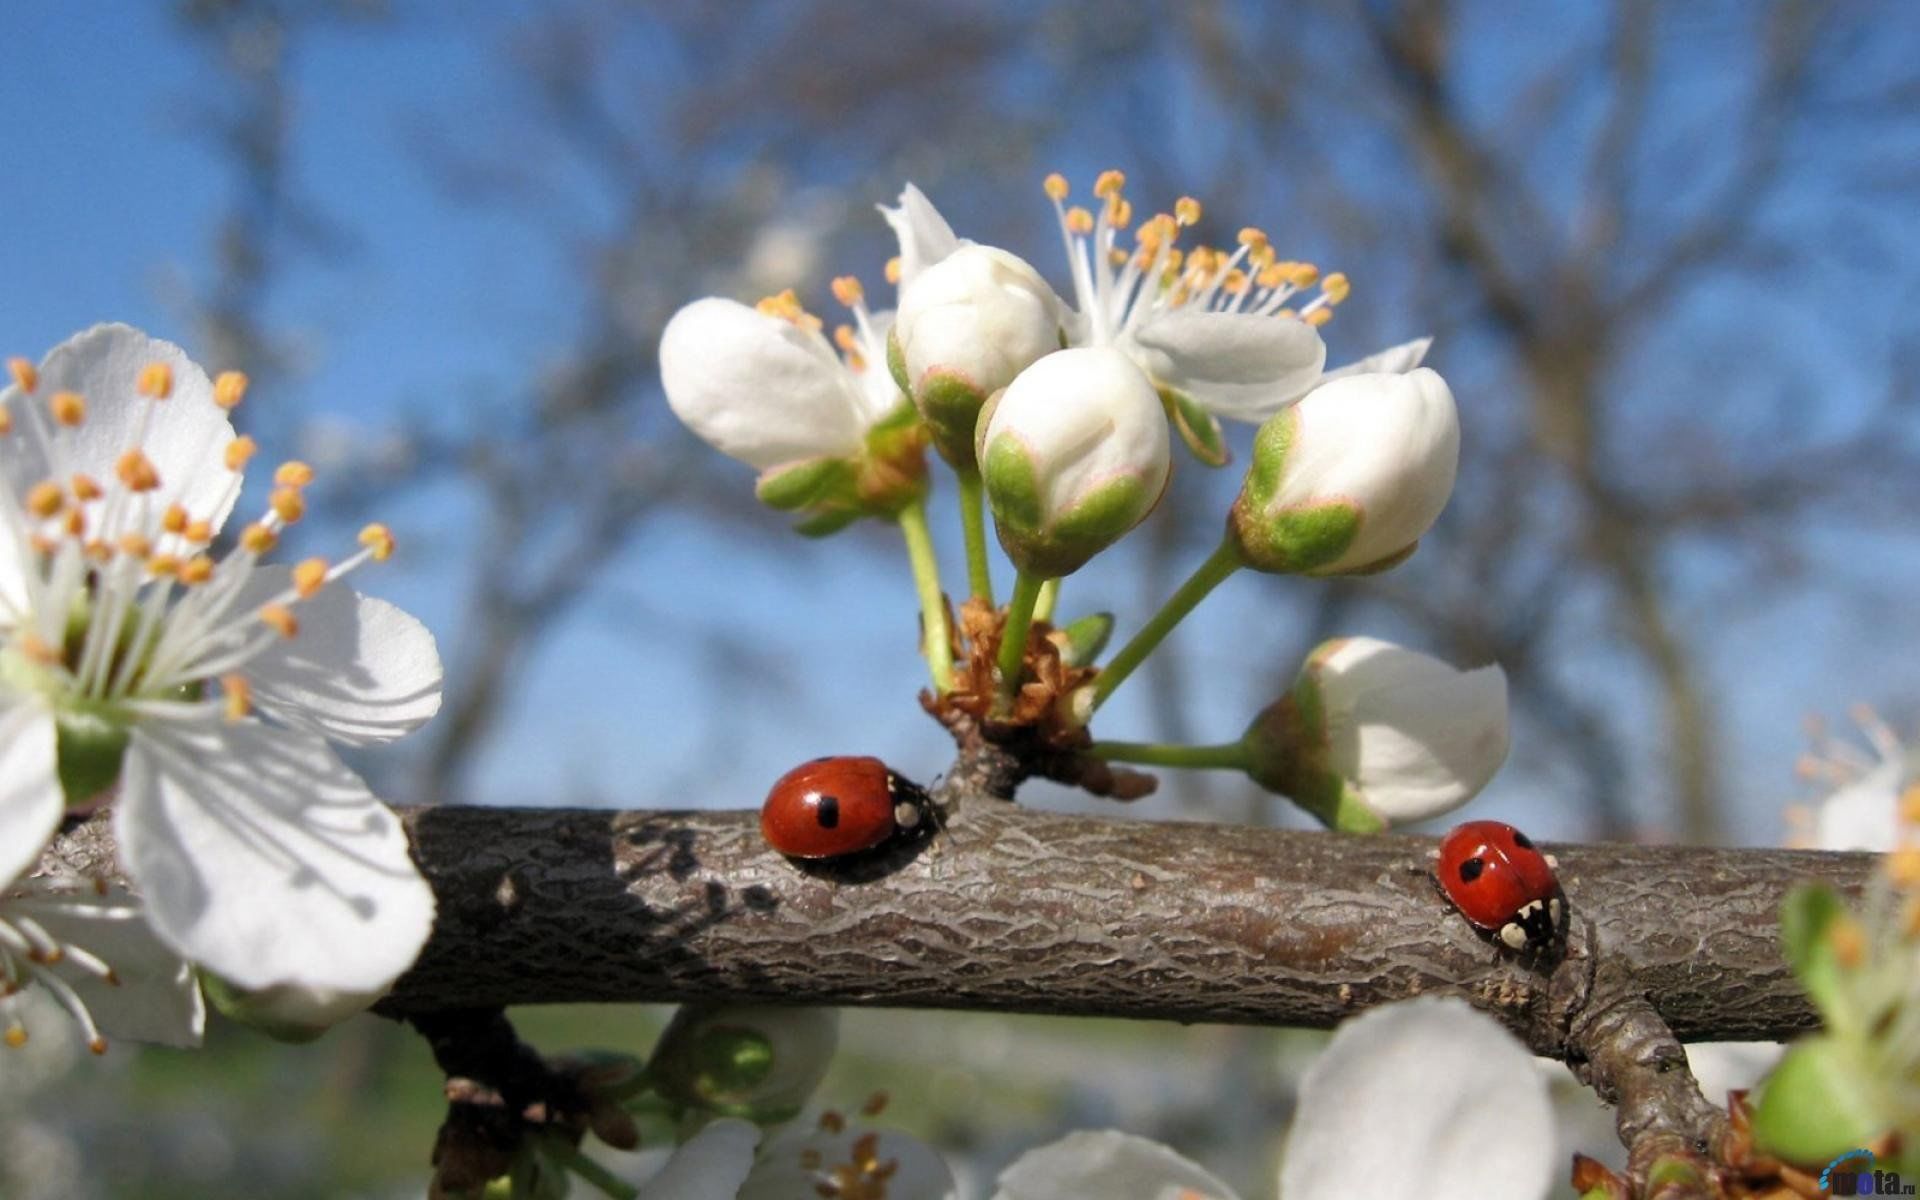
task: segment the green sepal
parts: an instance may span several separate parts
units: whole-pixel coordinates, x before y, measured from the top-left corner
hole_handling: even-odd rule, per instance
[[[1758,1146],[1785,1161],[1814,1168],[1846,1151],[1869,1145],[1888,1128],[1888,1115],[1877,1111],[1873,1101],[1877,1094],[1870,1067],[1837,1038],[1822,1033],[1793,1044],[1763,1084],[1751,1125]]]
[[[1270,515],[1255,511],[1249,512],[1236,503],[1229,526],[1244,562],[1253,569],[1267,573],[1298,574],[1313,573],[1336,562],[1353,543],[1359,532],[1362,514],[1350,500],[1334,500],[1318,505]]]
[[[1842,972],[1830,933],[1835,922],[1847,915],[1846,905],[1837,892],[1822,883],[1803,883],[1791,889],[1782,905],[1780,928],[1783,954],[1815,1006],[1829,1015],[1840,1006],[1843,991]]]
[[[971,381],[960,376],[932,369],[925,374],[913,394],[915,406],[926,423],[935,447],[944,459],[958,470],[973,469],[976,465],[975,434],[987,396]]]
[[[1083,616],[1064,626],[1056,628],[1053,636],[1063,642],[1062,659],[1071,667],[1084,667],[1094,664],[1110,640],[1115,624],[1113,613],[1100,612]]]
[[[254,1003],[253,994],[202,968],[197,974],[201,991],[206,1000],[225,1017],[277,1041],[295,1045],[311,1043],[326,1033],[331,1026],[318,1026],[276,1019],[262,1006]]]
[[[849,459],[827,456],[767,469],[759,475],[755,485],[756,498],[763,504],[780,511],[795,511],[812,507],[836,495],[852,495],[855,476],[854,465]]]
[[[55,715],[57,774],[68,808],[77,808],[97,799],[119,780],[130,738],[130,723],[115,714],[70,706],[61,707]]]
[[[1058,578],[1071,574],[1138,524],[1151,510],[1158,497],[1149,495],[1139,478],[1116,476],[1087,493],[1071,508],[1047,520],[1038,474],[1027,450],[1018,438],[1004,433],[989,444],[983,474],[999,541],[1018,569],[1040,578]]]
[[[834,507],[821,510],[809,515],[792,526],[794,532],[807,537],[824,537],[841,531],[864,515],[859,509]]]
[[[1202,464],[1212,467],[1224,466],[1231,460],[1231,452],[1224,439],[1223,430],[1219,419],[1177,389],[1164,386],[1158,389],[1172,425],[1188,449]]]
[[[890,328],[886,341],[886,364],[890,374],[903,394],[911,396],[912,388],[904,358],[904,353],[897,336],[897,331]]]

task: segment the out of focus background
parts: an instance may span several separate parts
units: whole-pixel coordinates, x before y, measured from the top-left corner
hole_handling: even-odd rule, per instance
[[[1865,700],[1912,733],[1920,626],[1920,332],[1920,14],[1905,4],[1299,2],[603,3],[460,5],[342,0],[125,1],[10,9],[0,92],[0,350],[32,357],[97,320],[125,320],[255,380],[241,418],[270,454],[308,459],[322,474],[303,547],[338,548],[372,515],[395,526],[402,554],[355,582],[416,612],[441,635],[448,703],[426,731],[361,763],[393,801],[747,808],[794,761],[826,752],[878,753],[913,776],[940,772],[950,746],[918,709],[915,600],[897,533],[877,525],[810,543],[752,500],[750,471],[699,446],[663,405],[654,348],[670,313],[702,294],[749,300],[790,287],[825,315],[831,276],[855,273],[882,307],[891,239],[873,207],[917,182],[965,236],[1009,247],[1068,287],[1042,176],[1122,168],[1140,212],[1202,198],[1206,241],[1258,224],[1282,254],[1347,272],[1355,288],[1326,332],[1333,364],[1424,333],[1459,400],[1465,437],[1459,492],[1417,557],[1385,576],[1336,584],[1242,576],[1213,598],[1100,718],[1105,737],[1229,740],[1323,636],[1368,632],[1509,673],[1516,713],[1512,761],[1469,814],[1511,819],[1543,837],[1779,844],[1805,722]],[[217,1027],[206,1054],[113,1053],[45,1084],[20,1056],[0,1056],[0,1196],[417,1196],[440,1098],[424,1047],[369,1017],[297,1050]],[[1115,1123],[1163,1139],[1262,1197],[1304,1041],[1266,1032],[912,1014],[850,1014],[839,1100],[890,1085],[896,1117],[979,1175],[1064,1127]],[[1183,462],[1162,512],[1065,586],[1062,612],[1114,611],[1124,637],[1213,544],[1240,473]],[[1240,779],[1171,776],[1131,817],[1295,823],[1300,818]],[[561,1009],[525,1017],[536,1043],[647,1046],[659,1012]],[[950,583],[962,577],[950,488],[933,502]],[[1030,803],[1091,808],[1100,803],[1036,786]]]

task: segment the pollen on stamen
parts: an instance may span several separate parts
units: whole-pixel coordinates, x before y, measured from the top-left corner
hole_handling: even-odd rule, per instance
[[[11,433],[13,424],[10,406],[6,405],[0,405],[0,437]]]
[[[214,383],[213,400],[222,409],[230,410],[238,406],[243,400],[249,385],[249,379],[242,371],[225,371],[218,375]]]
[[[84,398],[76,392],[63,391],[54,394],[49,401],[49,408],[55,420],[63,426],[76,427],[85,420],[86,406]]]
[[[50,518],[58,514],[64,503],[64,496],[58,484],[48,480],[36,484],[28,491],[25,502],[29,513],[36,517],[44,519]]]
[[[178,577],[180,582],[188,586],[196,586],[206,583],[212,576],[215,564],[208,555],[197,555],[186,560],[181,566]]]
[[[75,507],[67,511],[64,519],[63,526],[68,535],[75,538],[83,537],[87,528],[86,516],[82,509]]]
[[[1103,200],[1118,194],[1125,185],[1126,177],[1122,171],[1115,169],[1109,169],[1100,173],[1096,180],[1093,190],[1095,195]]]
[[[282,522],[290,525],[296,523],[303,517],[305,509],[303,496],[297,489],[281,488],[273,491],[269,498],[269,506]]]
[[[251,523],[243,529],[238,541],[244,550],[256,555],[263,555],[271,551],[276,545],[278,540],[277,535],[270,529],[260,523]]]
[[[1047,175],[1043,181],[1043,190],[1050,199],[1056,202],[1064,201],[1069,194],[1070,190],[1069,184],[1064,175],[1058,172],[1054,172]]]
[[[1256,227],[1248,226],[1241,229],[1237,236],[1237,240],[1240,244],[1251,248],[1267,244],[1269,240],[1268,235],[1262,230]]]
[[[1329,305],[1341,304],[1349,295],[1351,290],[1350,282],[1344,273],[1336,272],[1326,276],[1321,283],[1322,292]]]
[[[1095,224],[1092,214],[1083,207],[1076,206],[1067,210],[1066,217],[1066,224],[1069,231],[1074,234],[1083,235],[1091,233]]]
[[[154,361],[141,368],[136,381],[136,390],[139,394],[158,400],[170,398],[174,381],[172,367],[164,362]]]
[[[1181,226],[1192,226],[1199,222],[1203,213],[1203,207],[1200,201],[1192,197],[1183,196],[1175,204],[1175,218]]]
[[[888,284],[898,285],[902,277],[903,269],[902,260],[898,255],[888,259],[884,268],[884,274]]]
[[[866,1099],[860,1110],[863,1116],[870,1117],[875,1117],[881,1114],[889,1104],[891,1099],[890,1094],[884,1090],[876,1090]]]
[[[100,484],[89,476],[82,473],[75,473],[70,480],[70,487],[76,500],[86,502],[101,498],[104,493]]]
[[[310,485],[314,481],[315,473],[311,466],[298,460],[289,460],[279,465],[276,469],[274,477],[275,484],[280,487],[303,488]]]
[[[241,721],[252,712],[252,687],[245,677],[237,674],[231,674],[221,677],[223,693],[223,709],[226,722],[233,723]]]
[[[169,504],[162,516],[162,527],[165,532],[177,535],[183,534],[187,528],[190,520],[188,513],[183,506],[177,503]]]
[[[318,593],[326,582],[329,565],[324,558],[314,557],[303,560],[292,568],[291,575],[293,585],[298,596],[302,599],[307,599]]]
[[[16,644],[23,655],[31,661],[44,666],[58,665],[61,660],[59,651],[33,632],[28,632],[20,636]]]
[[[1289,269],[1289,281],[1295,288],[1303,288],[1310,287],[1320,279],[1319,269],[1314,264],[1301,262],[1285,264]]]
[[[845,1125],[845,1118],[835,1110],[826,1110],[821,1115],[818,1121],[819,1130],[832,1134],[837,1134],[844,1131]]]
[[[152,554],[152,543],[146,536],[137,532],[128,532],[121,536],[118,543],[121,551],[134,558],[144,560]]]
[[[28,1033],[25,1026],[16,1022],[8,1027],[2,1036],[5,1044],[10,1049],[19,1049],[26,1045],[28,1038]]]
[[[1318,327],[1323,326],[1330,322],[1333,316],[1332,308],[1323,307],[1303,314],[1302,319],[1311,326]]]
[[[257,450],[257,444],[251,436],[241,435],[229,443],[225,449],[224,460],[227,469],[235,472],[242,470]]]
[[[189,522],[184,531],[184,535],[188,541],[198,544],[206,544],[213,539],[214,531],[210,522],[203,519],[197,519]]]
[[[39,378],[37,368],[31,361],[21,357],[12,357],[7,360],[7,369],[16,385],[23,391],[30,394],[37,389]]]
[[[831,289],[836,301],[848,308],[853,308],[864,300],[864,290],[857,277],[849,275],[834,278],[831,283]]]
[[[261,622],[278,633],[284,638],[291,639],[297,636],[299,627],[298,620],[290,609],[280,604],[269,604],[261,608],[257,614]]]
[[[149,574],[155,578],[170,578],[177,575],[181,566],[181,561],[177,556],[166,554],[156,554],[147,560],[147,569]]]
[[[96,1036],[89,1041],[88,1046],[90,1052],[96,1056],[102,1056],[108,1051],[108,1042],[104,1037]]]
[[[159,476],[150,459],[139,448],[125,451],[116,462],[116,473],[123,484],[132,492],[141,493],[156,490],[160,485]]]

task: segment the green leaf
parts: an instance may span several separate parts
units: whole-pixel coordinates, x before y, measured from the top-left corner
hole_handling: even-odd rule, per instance
[[[1115,624],[1113,614],[1102,612],[1085,616],[1057,629],[1056,634],[1066,642],[1063,657],[1069,666],[1079,667],[1091,665],[1099,656],[1109,642]]]
[[[1841,1004],[1841,971],[1830,934],[1834,923],[1847,915],[1846,905],[1837,892],[1824,884],[1804,883],[1791,890],[1782,905],[1781,932],[1784,955],[1809,996],[1821,1011],[1830,1013]]]
[[[1231,452],[1225,442],[1221,425],[1217,418],[1184,394],[1172,388],[1161,387],[1160,394],[1176,431],[1191,453],[1205,465],[1215,467],[1224,466],[1231,459]]]
[[[1794,1164],[1815,1168],[1850,1150],[1866,1146],[1890,1126],[1890,1114],[1879,1112],[1874,1100],[1880,1091],[1869,1069],[1840,1041],[1830,1035],[1817,1035],[1794,1044],[1764,1083],[1753,1117],[1753,1130],[1757,1143],[1768,1152]]]

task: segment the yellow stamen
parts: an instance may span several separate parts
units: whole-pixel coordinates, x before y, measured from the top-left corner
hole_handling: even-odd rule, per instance
[[[49,402],[50,410],[55,420],[62,425],[72,427],[81,424],[85,418],[86,406],[84,398],[77,393],[69,391],[54,393]]]
[[[1069,231],[1077,235],[1085,235],[1091,233],[1094,227],[1094,220],[1091,213],[1084,208],[1076,206],[1067,210],[1066,217],[1066,224]]]
[[[329,565],[324,558],[315,557],[301,561],[292,569],[291,576],[294,588],[301,599],[308,599],[317,593],[325,583]]]
[[[27,632],[20,637],[17,643],[21,651],[29,660],[44,666],[55,666],[62,660],[59,651],[33,632]]]
[[[1309,287],[1319,280],[1320,274],[1318,268],[1310,263],[1291,263],[1290,282],[1297,288],[1304,288]]]
[[[264,525],[257,523],[248,524],[242,531],[238,541],[242,548],[255,555],[263,555],[271,551],[277,543],[277,535]]]
[[[1905,788],[1900,798],[1900,812],[1903,820],[1909,824],[1920,825],[1920,783],[1915,783]]]
[[[1342,273],[1336,272],[1326,276],[1321,284],[1322,292],[1330,305],[1336,305],[1344,301],[1350,293],[1350,284],[1348,278]]]
[[[1125,184],[1125,174],[1117,169],[1109,169],[1101,173],[1097,178],[1093,190],[1095,195],[1104,200],[1118,194]]]
[[[210,522],[203,519],[191,521],[184,531],[184,535],[189,541],[200,544],[209,543],[215,535]]]
[[[152,463],[140,449],[133,449],[122,454],[116,463],[116,472],[121,481],[131,492],[140,493],[156,490],[160,485],[160,479]]]
[[[184,533],[189,523],[190,518],[186,510],[178,502],[169,505],[163,514],[162,521],[162,527],[165,532],[177,535]]]
[[[134,558],[143,560],[152,554],[152,545],[147,537],[137,532],[128,532],[121,536],[118,543],[121,551]]]
[[[172,368],[168,363],[155,361],[149,363],[142,367],[137,377],[136,390],[139,394],[158,400],[170,398],[174,381]]]
[[[230,674],[220,678],[224,696],[224,713],[226,720],[230,723],[238,722],[250,714],[253,706],[251,686],[245,677],[238,674]]]
[[[1264,268],[1258,273],[1257,280],[1260,287],[1271,289],[1276,288],[1286,281],[1285,264],[1275,263]]]
[[[28,1033],[23,1025],[15,1024],[7,1028],[3,1036],[5,1044],[8,1048],[18,1049],[24,1046],[28,1040]]]
[[[27,359],[20,357],[12,357],[7,360],[7,369],[16,385],[23,391],[30,394],[37,388],[39,379],[36,366]]]
[[[0,437],[11,433],[13,423],[11,415],[10,406],[0,405]]]
[[[890,257],[885,265],[884,272],[885,277],[889,284],[897,285],[901,280],[903,268],[900,256]]]
[[[852,326],[845,324],[835,326],[833,333],[834,344],[843,352],[849,354],[857,354],[859,347],[858,338]]]
[[[285,524],[296,524],[304,514],[304,501],[300,491],[292,488],[280,488],[270,493],[269,506]]]
[[[1920,937],[1920,896],[1908,897],[1904,905],[1902,914],[1903,922],[1902,927],[1904,935],[1909,939]]]
[[[1250,248],[1266,244],[1269,240],[1267,234],[1259,228],[1248,226],[1241,229],[1237,236],[1238,242]]]
[[[180,561],[177,556],[166,554],[157,554],[148,560],[147,567],[149,574],[156,578],[171,577],[178,575],[180,567]]]
[[[67,511],[64,523],[64,528],[69,535],[76,538],[82,537],[86,530],[86,519],[83,509],[76,507]]]
[[[99,499],[104,494],[100,484],[89,476],[77,472],[70,480],[70,486],[76,500],[83,502]]]
[[[257,444],[250,436],[241,435],[228,444],[224,453],[224,463],[230,471],[241,471],[257,450]]]
[[[1068,181],[1059,171],[1047,175],[1043,181],[1043,190],[1050,199],[1056,202],[1064,201],[1070,192]]]
[[[863,289],[857,277],[849,275],[834,278],[831,283],[831,289],[836,301],[848,308],[854,307],[863,301],[864,297]]]
[[[214,382],[213,400],[222,409],[230,410],[238,406],[243,400],[249,385],[249,380],[246,374],[238,370],[221,372]]]
[[[363,527],[358,536],[359,544],[370,549],[374,560],[383,562],[389,559],[395,550],[395,539],[389,528],[385,524],[374,523]]]
[[[54,517],[63,507],[63,494],[58,484],[48,480],[35,484],[28,492],[26,498],[26,506],[30,514],[42,519]]]
[[[101,1056],[105,1054],[108,1048],[108,1042],[102,1037],[96,1036],[88,1042],[89,1051],[96,1056]]]
[[[1117,195],[1108,201],[1106,213],[1110,225],[1117,229],[1125,229],[1131,224],[1133,213],[1131,203],[1123,197]]]
[[[1116,267],[1124,267],[1128,260],[1128,254],[1122,249],[1116,247],[1109,250],[1109,261]]]
[[[57,543],[44,535],[36,533],[30,536],[29,543],[32,549],[40,555],[50,555],[57,547]]]
[[[766,297],[757,302],[755,309],[765,315],[783,319],[802,328],[817,330],[823,325],[819,318],[807,312],[801,304],[794,290],[790,288],[780,293]]]
[[[1175,218],[1181,226],[1191,226],[1197,224],[1202,217],[1203,209],[1201,202],[1192,197],[1181,197],[1175,204]]]
[[[214,561],[206,555],[197,555],[184,562],[179,571],[179,581],[188,586],[196,586],[205,583],[210,579],[214,569]]]
[[[304,488],[312,483],[315,475],[313,468],[306,463],[296,460],[290,460],[281,464],[276,470],[274,477],[275,484],[282,487]]]
[[[830,1134],[837,1134],[843,1131],[845,1127],[845,1118],[835,1110],[827,1110],[821,1114],[818,1123],[819,1129]]]
[[[1225,291],[1236,294],[1246,291],[1250,282],[1249,277],[1245,271],[1235,268],[1227,273],[1222,285]]]
[[[258,618],[265,624],[286,639],[290,639],[296,636],[299,628],[297,619],[288,607],[278,604],[269,604],[259,609]]]
[[[88,558],[96,563],[103,564],[111,561],[114,556],[114,549],[103,540],[95,539],[86,543],[83,551]]]
[[[1333,316],[1332,308],[1320,308],[1304,315],[1302,319],[1311,326],[1320,327],[1330,322]]]

